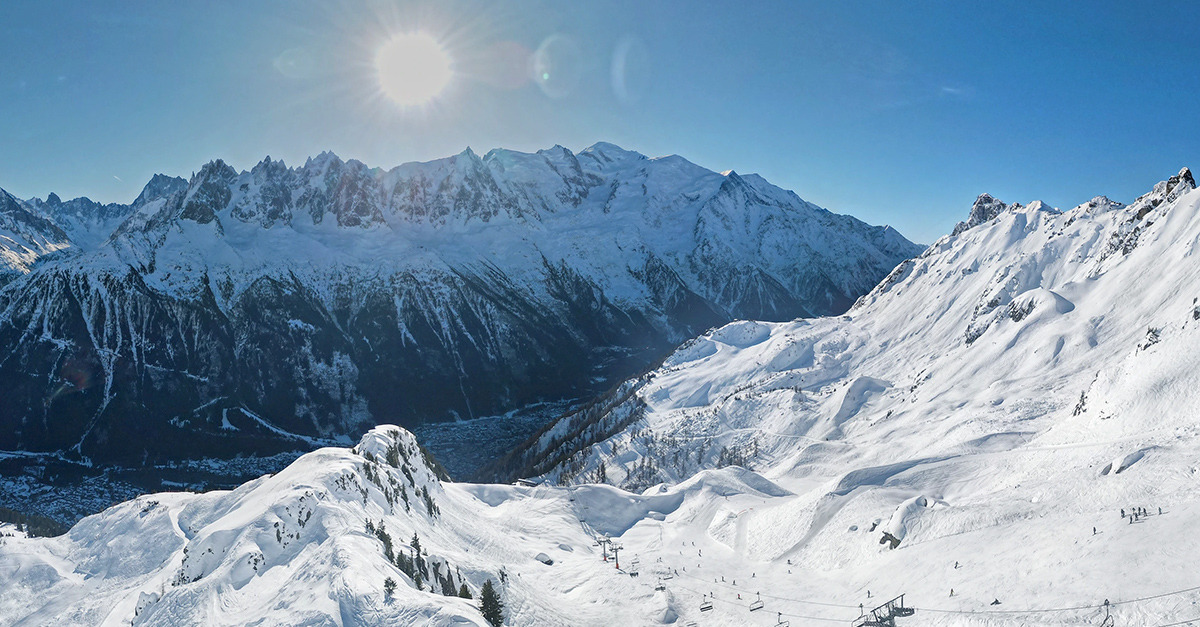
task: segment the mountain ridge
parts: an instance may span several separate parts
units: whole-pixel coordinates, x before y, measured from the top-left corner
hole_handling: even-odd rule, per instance
[[[204,164],[188,181],[156,174],[133,204],[103,210],[122,219],[109,233],[93,232],[79,244],[50,251],[0,277],[0,343],[11,357],[0,361],[0,380],[16,400],[0,417],[0,448],[67,452],[80,461],[167,461],[182,455],[272,454],[352,435],[373,422],[421,423],[499,415],[528,405],[586,397],[607,382],[638,370],[672,345],[718,323],[741,317],[788,319],[846,309],[902,259],[920,251],[896,232],[826,211],[758,178],[716,174],[676,156],[654,159],[604,143],[576,154],[560,146],[532,153],[499,149],[380,169],[324,152],[295,168],[268,157],[240,173],[220,159]],[[81,200],[33,205],[79,229],[78,216],[108,207]],[[72,202],[82,210],[53,214]]]

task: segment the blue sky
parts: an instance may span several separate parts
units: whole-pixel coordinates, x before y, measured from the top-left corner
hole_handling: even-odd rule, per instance
[[[576,151],[603,139],[652,156],[675,153],[710,169],[757,173],[813,202],[879,224],[891,224],[915,241],[930,242],[965,216],[974,197],[985,191],[1010,202],[1040,199],[1065,209],[1101,193],[1126,203],[1185,165],[1200,166],[1200,37],[1200,3],[812,2],[356,2],[342,1],[70,2],[7,0],[0,7],[0,186],[21,197],[58,195],[129,203],[154,172],[187,176],[215,157],[246,170],[267,155],[296,165],[325,149],[381,167],[498,147],[530,151],[560,143]],[[444,43],[458,73],[436,103],[420,109],[398,107],[381,95],[372,59],[392,32],[425,30]],[[542,48],[559,74],[549,83],[529,79],[525,56]]]

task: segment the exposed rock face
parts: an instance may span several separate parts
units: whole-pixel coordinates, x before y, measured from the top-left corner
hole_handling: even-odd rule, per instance
[[[951,234],[956,236],[969,229],[989,221],[997,217],[1008,208],[1006,204],[988,194],[984,193],[979,196],[973,204],[967,221],[957,223]]]

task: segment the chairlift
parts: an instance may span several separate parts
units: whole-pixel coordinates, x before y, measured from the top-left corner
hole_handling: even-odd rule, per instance
[[[915,608],[904,606],[904,595],[899,596],[886,604],[893,617],[907,617],[915,614]]]
[[[790,621],[786,621],[782,619],[782,613],[778,611],[777,616],[777,622],[775,627],[790,627]]]
[[[665,583],[664,585],[661,580],[656,584],[655,588],[655,591],[665,591],[666,589]]]
[[[705,598],[702,602],[699,608],[701,612],[705,612],[713,610],[713,605],[712,601]]]
[[[764,603],[761,599],[761,595],[756,592],[757,600],[751,603],[748,610],[752,612],[764,608]]]

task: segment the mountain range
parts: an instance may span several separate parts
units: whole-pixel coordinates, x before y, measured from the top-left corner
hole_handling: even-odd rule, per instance
[[[296,168],[270,158],[241,173],[218,159],[186,179],[157,174],[129,206],[50,197],[22,201],[0,190],[0,385],[7,399],[0,413],[0,449],[40,453],[91,466],[150,467],[195,459],[265,456],[353,439],[380,421],[408,426],[475,419],[586,398],[647,367],[681,341],[736,318],[783,320],[842,312],[900,262],[921,250],[895,231],[824,210],[755,176],[712,172],[676,156],[651,158],[602,142],[576,154],[559,146],[531,154],[499,149],[381,170],[325,152]],[[487,435],[473,456],[445,455],[459,476],[504,451]]]

